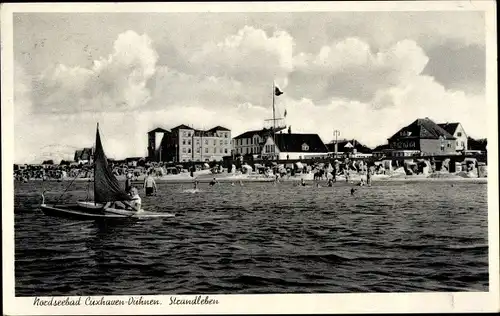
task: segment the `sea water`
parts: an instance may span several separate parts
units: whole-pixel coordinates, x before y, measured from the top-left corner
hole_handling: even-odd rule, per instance
[[[358,187],[353,196],[348,183],[337,183],[332,187],[296,186],[292,183],[246,183],[244,187],[223,183],[212,187],[201,183],[197,192],[185,191],[191,187],[185,184],[159,183],[156,196],[142,196],[143,208],[149,211],[175,213],[177,217],[130,221],[77,221],[46,216],[39,209],[41,191],[46,190],[47,203],[56,200],[69,183],[39,182],[15,183],[15,296],[72,295],[110,295],[262,293],[319,293],[466,291],[488,291],[487,184],[472,182],[374,182],[371,187]],[[74,201],[87,198],[88,183],[75,183],[61,201]]]

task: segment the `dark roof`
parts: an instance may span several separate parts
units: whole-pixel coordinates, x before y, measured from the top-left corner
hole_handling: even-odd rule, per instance
[[[381,151],[389,149],[389,145],[387,144],[383,144],[385,145],[380,145],[374,148],[373,151],[374,152]]]
[[[468,137],[467,146],[468,144],[468,150],[477,150],[486,151],[487,143],[487,139],[474,139],[470,137]]]
[[[194,129],[184,124],[182,124],[180,125],[175,127],[170,130],[184,129],[188,129],[192,130]]]
[[[281,134],[279,132],[276,136],[276,143],[278,147],[281,152],[292,152],[325,153],[329,152],[327,148],[321,139],[318,134],[293,134],[285,133]],[[303,150],[302,145],[305,144],[308,146],[308,150]]]
[[[157,127],[159,128],[156,128],[148,132],[148,134],[152,133],[161,132],[166,133],[170,133],[170,131]]]
[[[347,149],[345,147],[348,143],[352,143],[351,144],[356,151],[360,153],[371,153],[372,149],[366,146],[354,139],[352,140],[339,140],[337,143],[337,150],[340,152],[345,152]],[[330,152],[333,152],[335,149],[335,142],[331,142],[333,143],[326,144],[327,147]]]
[[[75,153],[74,157],[74,161],[83,160],[90,160],[90,159],[92,155],[92,148],[84,148],[81,150],[76,150]]]
[[[267,129],[265,128],[264,128],[260,130],[254,130],[245,132],[235,137],[234,138],[234,139],[247,138],[251,138],[252,136],[257,134],[258,135],[262,137],[264,137],[267,135],[272,135],[272,128]],[[281,128],[276,128],[276,133],[285,129],[285,127],[279,127]]]
[[[452,135],[454,134],[457,129],[459,125],[459,123],[442,123],[437,125],[442,128]]]
[[[217,126],[211,129],[207,130],[208,132],[223,131],[230,131],[230,130],[224,127],[220,126]]]
[[[440,135],[446,139],[455,139],[451,134],[434,122],[428,118],[423,119],[418,119],[413,122],[409,125],[401,129],[391,137],[388,140],[403,138],[433,139],[439,139]],[[402,133],[407,135],[401,135]]]

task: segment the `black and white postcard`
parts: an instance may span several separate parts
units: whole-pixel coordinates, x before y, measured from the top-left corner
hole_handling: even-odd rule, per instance
[[[495,1],[421,1],[335,2],[6,4],[2,5],[2,213],[4,310],[6,315],[139,314],[225,314],[429,312],[499,312],[497,58]]]

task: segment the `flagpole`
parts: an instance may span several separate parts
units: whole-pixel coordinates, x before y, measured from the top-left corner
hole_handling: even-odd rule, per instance
[[[273,111],[273,141],[275,146],[273,150],[273,155],[274,157],[276,147],[276,143],[275,134],[276,127],[275,110],[275,83],[273,79],[272,99]]]

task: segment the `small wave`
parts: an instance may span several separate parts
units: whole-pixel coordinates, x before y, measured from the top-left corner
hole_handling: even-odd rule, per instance
[[[204,192],[198,189],[186,189],[181,192],[186,193],[195,193]]]
[[[318,254],[297,255],[296,258],[310,260],[326,262],[341,262],[345,261],[364,260],[378,260],[385,259],[384,257],[372,256],[357,256],[345,254],[333,253],[322,253]]]
[[[454,250],[475,249],[480,250],[486,250],[488,249],[488,245],[486,244],[471,244],[467,245],[450,245],[446,247],[446,248]]]

